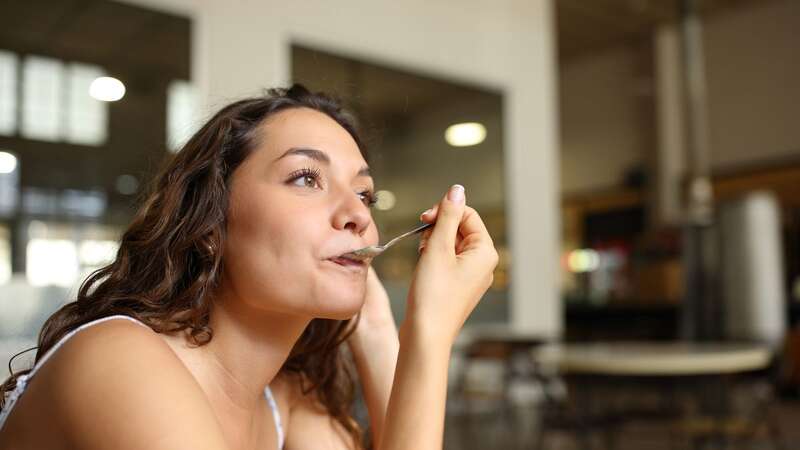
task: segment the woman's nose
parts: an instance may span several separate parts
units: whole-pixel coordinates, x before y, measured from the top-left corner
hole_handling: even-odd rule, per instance
[[[334,222],[335,229],[349,229],[359,235],[363,235],[371,223],[372,219],[369,209],[363,202],[360,194],[349,190],[349,192],[345,191],[341,192],[342,198],[335,213]]]

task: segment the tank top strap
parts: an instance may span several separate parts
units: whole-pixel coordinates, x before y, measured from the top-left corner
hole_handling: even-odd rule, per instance
[[[285,440],[280,413],[276,402],[272,392],[269,386],[266,386],[264,392],[265,396],[272,411],[273,420],[274,420],[277,433],[278,445],[278,450],[282,450],[284,445],[284,440]]]

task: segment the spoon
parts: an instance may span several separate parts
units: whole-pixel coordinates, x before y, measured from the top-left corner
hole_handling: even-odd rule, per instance
[[[408,236],[419,233],[432,226],[433,226],[433,223],[424,224],[412,230],[398,236],[383,245],[368,246],[342,255],[342,257],[359,260],[364,260],[376,257],[400,240]]]

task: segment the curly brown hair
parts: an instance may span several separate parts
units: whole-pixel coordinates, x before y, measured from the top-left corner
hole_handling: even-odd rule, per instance
[[[308,108],[327,114],[352,136],[366,161],[367,152],[357,130],[356,120],[338,101],[325,94],[311,92],[297,83],[287,89],[269,89],[265,95],[237,101],[221,109],[170,158],[152,182],[142,204],[122,238],[114,261],[93,273],[81,284],[76,301],[66,304],[48,318],[39,334],[36,362],[66,334],[81,325],[103,317],[120,314],[136,318],[158,333],[173,333],[187,330],[192,345],[203,346],[214,337],[209,322],[211,294],[218,285],[222,270],[230,177],[259,142],[259,125],[275,113],[294,108]],[[301,375],[303,394],[314,394],[332,417],[342,425],[358,447],[363,447],[360,428],[350,415],[355,389],[354,374],[341,345],[354,329],[357,318],[342,321],[322,319],[312,320],[294,346],[282,370]],[[5,394],[15,388],[18,376],[28,373],[31,369],[14,372],[0,387],[0,409],[5,403]]]

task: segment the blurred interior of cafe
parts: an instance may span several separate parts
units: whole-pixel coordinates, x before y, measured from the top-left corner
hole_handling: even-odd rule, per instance
[[[468,203],[481,213],[501,257],[492,284],[459,337],[451,359],[445,449],[561,449],[800,448],[800,314],[800,3],[796,0],[539,0],[382,2],[155,0],[31,0],[0,3],[0,361],[3,374],[32,363],[32,348],[45,318],[75,296],[82,280],[114,259],[120,238],[157,169],[218,108],[228,101],[294,82],[339,96],[356,115],[366,136],[379,199],[372,213],[383,241],[410,229],[452,183],[465,185]],[[407,289],[417,261],[417,242],[409,238],[373,263],[389,294],[398,324],[404,317]],[[367,423],[362,404],[355,416]]]

